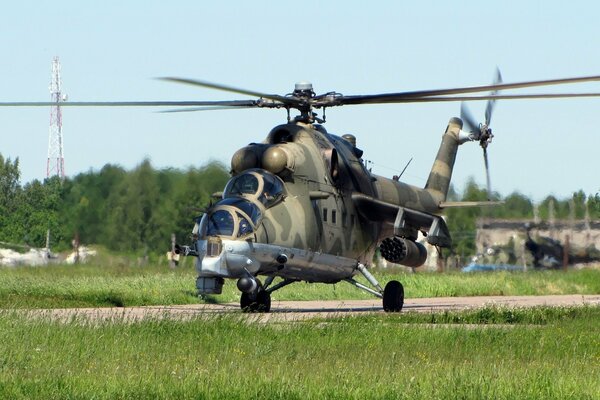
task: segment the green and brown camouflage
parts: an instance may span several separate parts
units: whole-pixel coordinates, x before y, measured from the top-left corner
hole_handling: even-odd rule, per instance
[[[418,215],[405,221],[404,234],[396,235],[414,240],[416,232],[429,228],[436,215],[441,212],[440,204],[446,197],[458,146],[461,123],[460,119],[452,118],[443,136],[441,145],[425,188],[419,188],[399,181],[372,174],[365,166],[361,158],[362,152],[352,140],[329,134],[322,126],[297,122],[276,126],[261,144],[253,143],[237,151],[232,158],[231,169],[233,177],[257,170],[263,170],[275,175],[283,181],[285,192],[281,201],[269,207],[255,201],[261,209],[262,218],[248,239],[261,243],[304,250],[357,260],[366,265],[371,264],[374,252],[382,239],[395,235],[395,222],[399,209]],[[256,193],[239,195],[253,201]],[[420,223],[411,226],[413,219]]]
[[[372,174],[366,167],[353,135],[339,136],[330,134],[320,125],[297,121],[275,127],[262,143],[252,143],[236,152],[231,159],[231,178],[222,194],[222,199],[211,207],[196,228],[199,278],[196,284],[201,294],[220,293],[223,278],[237,278],[240,291],[256,296],[260,285],[256,276],[281,277],[288,283],[299,280],[330,283],[346,280],[356,284],[351,277],[359,271],[368,277],[363,266],[371,265],[376,249],[380,246],[382,256],[388,261],[415,267],[422,265],[427,257],[425,247],[416,241],[419,232],[426,234],[428,243],[447,248],[451,243],[448,229],[439,215],[447,194],[458,147],[461,142],[461,120],[453,117],[448,125],[425,188],[419,188],[399,181]]]

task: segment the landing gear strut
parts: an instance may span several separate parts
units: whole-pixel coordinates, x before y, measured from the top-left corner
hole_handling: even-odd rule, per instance
[[[264,287],[257,279],[258,288],[256,291],[248,293],[246,292],[242,292],[240,300],[240,304],[242,312],[257,313],[266,313],[270,312],[271,306],[271,293],[288,285],[298,281],[293,279],[286,279],[271,287],[270,286],[275,278],[273,275],[266,278]]]
[[[368,271],[364,265],[358,264],[357,268],[362,274],[376,290],[371,289],[351,278],[346,279],[346,281],[361,289],[366,291],[378,297],[383,299],[383,308],[385,312],[401,312],[404,302],[404,289],[401,283],[397,281],[391,281],[387,283],[384,290],[374,276]]]

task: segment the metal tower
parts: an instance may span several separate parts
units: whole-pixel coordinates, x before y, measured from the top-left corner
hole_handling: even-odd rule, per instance
[[[60,102],[65,101],[66,97],[61,92],[60,62],[58,57],[54,57],[52,64],[52,79],[49,87],[51,94],[51,101],[56,104],[51,106],[48,149],[47,168],[47,178],[57,174],[63,180],[65,176],[63,148],[62,121],[62,114]]]

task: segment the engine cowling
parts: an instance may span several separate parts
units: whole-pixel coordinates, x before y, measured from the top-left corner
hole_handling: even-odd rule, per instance
[[[424,264],[427,258],[427,250],[422,244],[406,239],[398,237],[391,237],[383,240],[380,246],[380,252],[386,261],[411,267],[418,267]]]

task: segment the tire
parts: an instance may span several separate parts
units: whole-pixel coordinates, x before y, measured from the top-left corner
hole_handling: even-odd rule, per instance
[[[255,313],[257,312],[261,313],[265,313],[270,312],[271,304],[271,300],[270,293],[263,290],[259,290],[256,294],[252,294],[242,293],[240,300],[240,305],[242,312]]]
[[[256,312],[266,313],[270,312],[271,306],[271,300],[270,293],[266,291],[262,290],[258,292],[257,297],[257,302],[258,306]]]
[[[386,284],[384,289],[383,300],[383,308],[385,312],[399,312],[402,310],[404,302],[404,289],[401,283],[397,281],[391,281]]]
[[[245,312],[254,312],[253,307],[256,303],[253,299],[251,295],[247,293],[242,293],[240,299],[240,306],[242,311]]]

